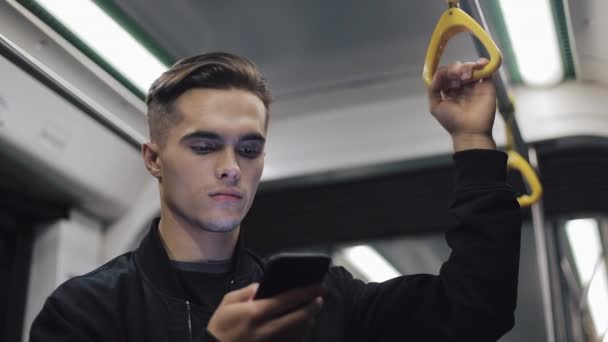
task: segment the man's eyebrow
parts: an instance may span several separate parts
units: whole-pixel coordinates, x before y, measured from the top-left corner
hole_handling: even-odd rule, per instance
[[[207,131],[195,131],[184,136],[179,140],[184,141],[186,141],[192,139],[203,139],[220,140],[222,139],[220,135],[216,133]]]
[[[264,136],[258,133],[249,133],[240,137],[239,141],[250,141],[255,140],[263,142],[266,140]]]
[[[207,131],[195,131],[184,136],[179,140],[183,141],[187,141],[191,139],[199,139],[220,140],[224,139],[218,134],[213,132]],[[265,142],[265,137],[259,133],[248,133],[243,135],[239,137],[239,141],[258,141]]]

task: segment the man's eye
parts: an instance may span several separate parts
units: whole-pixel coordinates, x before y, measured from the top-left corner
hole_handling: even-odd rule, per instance
[[[204,144],[200,145],[197,145],[191,146],[191,149],[196,153],[200,154],[204,154],[212,152],[214,149],[214,147],[212,145],[208,144]]]
[[[246,145],[239,147],[238,152],[241,155],[248,158],[255,158],[260,155],[262,148],[256,144],[257,145]]]

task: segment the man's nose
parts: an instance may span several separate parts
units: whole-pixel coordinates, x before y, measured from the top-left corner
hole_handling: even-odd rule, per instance
[[[227,181],[231,182],[235,182],[239,180],[240,176],[240,170],[239,166],[237,162],[235,153],[230,149],[226,149],[221,155],[219,159],[216,171],[216,175],[218,179]]]

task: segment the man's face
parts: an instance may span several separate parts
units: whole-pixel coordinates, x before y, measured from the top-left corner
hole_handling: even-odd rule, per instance
[[[262,174],[264,163],[265,123],[266,117],[264,104],[255,94],[241,90],[190,89],[175,101],[175,108],[183,117],[179,124],[170,129],[166,142],[159,152],[161,200],[176,217],[207,231],[227,232],[237,228],[251,206]]]

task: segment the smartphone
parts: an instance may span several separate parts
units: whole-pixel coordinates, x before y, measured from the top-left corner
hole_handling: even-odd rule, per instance
[[[313,253],[280,253],[269,258],[264,275],[257,292],[255,299],[261,299],[271,297],[294,288],[303,287],[317,283],[322,283],[325,276],[329,268],[331,259],[328,255]]]

